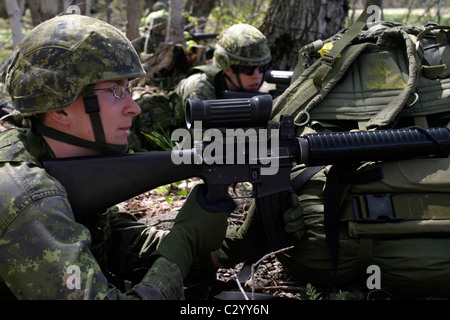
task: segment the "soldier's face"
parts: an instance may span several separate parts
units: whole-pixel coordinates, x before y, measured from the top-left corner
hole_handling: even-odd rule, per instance
[[[228,85],[230,90],[238,90],[253,91],[257,91],[260,87],[263,81],[264,73],[259,70],[259,68],[255,68],[252,74],[240,73],[236,73],[230,68],[224,71],[231,79],[232,83]],[[236,87],[239,83],[237,77],[240,76],[240,81],[243,87],[243,88]]]
[[[130,132],[130,128],[132,123],[132,118],[140,113],[140,108],[127,92],[125,92],[123,98],[116,98],[113,93],[107,90],[96,90],[99,89],[109,89],[116,85],[126,88],[128,84],[128,79],[123,79],[118,81],[107,81],[96,84],[94,88],[100,105],[100,115],[107,144],[112,144],[123,145],[127,144],[127,138]],[[95,141],[94,135],[89,116],[85,111],[82,96],[80,96],[74,104],[70,108],[74,107],[72,113],[74,122],[72,128],[72,134],[86,140]]]

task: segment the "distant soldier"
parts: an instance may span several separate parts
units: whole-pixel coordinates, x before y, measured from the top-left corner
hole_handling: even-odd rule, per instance
[[[183,106],[188,98],[213,99],[218,99],[218,92],[226,90],[237,91],[258,91],[263,83],[265,73],[267,66],[271,59],[270,47],[266,38],[257,28],[247,24],[237,24],[230,27],[218,36],[218,41],[216,44],[214,53],[213,64],[204,66],[194,67],[187,78],[181,81],[175,91],[181,98]]]
[[[271,52],[266,37],[256,28],[247,24],[237,24],[230,27],[218,36],[218,40],[214,53],[213,64],[194,67],[188,74],[187,78],[183,79],[174,90],[165,95],[155,94],[148,94],[141,96],[137,101],[143,111],[133,122],[132,132],[129,139],[131,148],[135,151],[149,151],[158,147],[148,137],[153,131],[170,133],[173,129],[184,126],[184,106],[188,98],[196,97],[202,99],[218,99],[218,93],[225,90],[238,91],[258,91],[263,83],[265,71],[271,59]]]
[[[168,8],[166,4],[162,2],[158,1],[153,5],[152,10],[143,20],[145,26],[146,32],[144,47],[144,53],[150,53],[154,52],[160,43],[165,41],[166,34],[167,30],[168,14]]]

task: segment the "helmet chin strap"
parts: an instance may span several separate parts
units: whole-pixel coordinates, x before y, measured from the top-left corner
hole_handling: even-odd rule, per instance
[[[242,86],[241,77],[240,78],[239,73],[234,73],[234,70],[233,72],[236,76],[236,78],[238,81],[239,86],[235,83],[234,82],[225,72],[224,74],[226,79],[231,82],[231,84],[237,88],[242,91],[245,91],[243,84]]]
[[[84,92],[84,104],[86,113],[88,114],[90,118],[95,140],[94,142],[79,138],[47,126],[37,122],[34,124],[36,132],[42,135],[55,140],[80,147],[96,150],[102,154],[122,154],[126,153],[128,149],[128,145],[107,144],[101,119],[99,112],[100,110],[97,94],[96,96],[93,85],[89,85]]]

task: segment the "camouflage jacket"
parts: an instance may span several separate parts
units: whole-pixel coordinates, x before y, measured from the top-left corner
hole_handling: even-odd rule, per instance
[[[150,267],[146,267],[149,254],[154,251],[160,236],[157,232],[121,213],[112,211],[92,217],[91,221],[82,224],[75,221],[65,190],[59,182],[45,172],[38,161],[45,154],[51,154],[43,139],[24,129],[11,129],[0,133],[0,299],[10,298],[23,299],[184,299],[183,281],[179,267],[163,258],[158,258]],[[141,277],[128,288],[120,289],[111,280],[111,274],[118,274],[144,267]],[[92,223],[102,221],[108,223]]]
[[[187,78],[182,80],[175,89],[175,91],[182,101],[182,105],[184,106],[188,98],[198,98],[204,100],[210,100],[218,98],[216,92],[220,90],[225,90],[227,87],[224,78],[224,71],[213,65],[206,65],[193,68],[190,72]]]

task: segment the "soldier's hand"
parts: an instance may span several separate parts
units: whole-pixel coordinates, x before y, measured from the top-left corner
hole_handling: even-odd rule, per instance
[[[173,228],[161,242],[155,254],[163,256],[167,259],[177,264],[185,278],[193,261],[198,255],[214,251],[220,247],[225,236],[228,223],[227,219],[229,215],[235,208],[235,204],[233,200],[223,200],[212,204],[205,202],[204,194],[206,189],[204,184],[199,184],[192,189],[184,205],[179,212],[175,220]]]

